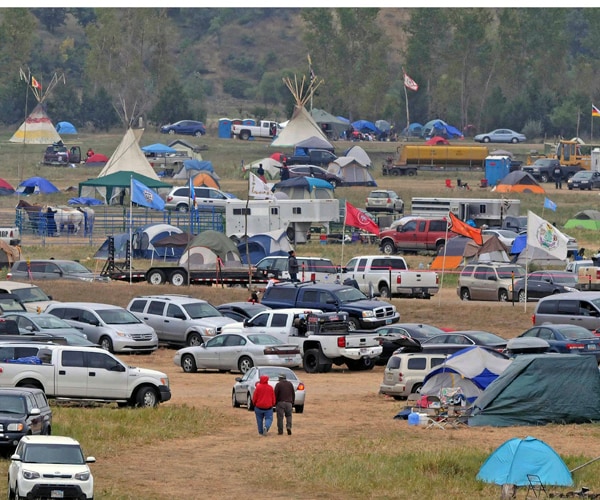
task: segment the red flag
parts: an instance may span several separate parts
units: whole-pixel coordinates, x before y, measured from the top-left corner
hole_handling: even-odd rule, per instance
[[[40,90],[42,89],[42,87],[40,83],[32,76],[31,77],[31,83],[30,81],[31,87],[36,88]]]
[[[346,202],[346,207],[345,224],[349,226],[355,227],[370,233],[374,234],[379,235],[379,228],[377,224],[367,215],[359,210],[348,202]]]
[[[448,230],[449,230],[457,234],[465,236],[471,238],[479,246],[483,245],[483,239],[481,229],[472,227],[472,226],[462,221],[458,218],[451,212],[449,212],[449,221]]]
[[[418,84],[411,78],[405,73],[404,74],[404,85],[411,90],[416,91],[418,90]]]

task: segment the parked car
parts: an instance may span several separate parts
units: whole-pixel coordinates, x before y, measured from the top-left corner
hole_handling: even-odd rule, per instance
[[[575,286],[577,283],[577,274],[565,271],[536,271],[528,274],[526,278],[521,278],[515,281],[512,291],[513,300],[521,302],[525,302],[525,300],[537,300],[543,297],[553,294],[578,291]]]
[[[235,199],[235,196],[215,188],[205,187],[194,187],[195,197],[195,205],[200,210],[212,209],[225,212],[226,203],[228,199]],[[190,204],[194,202],[190,199],[190,191],[189,186],[182,186],[178,187],[174,187],[167,195],[165,199],[165,208],[168,210],[175,210],[179,212],[188,212]]]
[[[518,235],[518,233],[514,231],[505,229],[492,229],[488,228],[482,230],[482,235],[493,235],[497,237],[501,243],[503,243],[508,249],[510,253],[510,251],[514,242]]]
[[[3,318],[7,320],[12,320],[16,322],[19,333],[23,335],[47,335],[51,341],[54,338],[64,339],[65,345],[88,346],[94,346],[95,344],[87,339],[87,335],[60,318],[48,313],[17,312],[5,314]]]
[[[305,385],[298,377],[294,371],[287,367],[275,366],[255,366],[249,370],[241,377],[236,377],[236,381],[232,390],[232,406],[236,408],[245,405],[249,411],[255,410],[252,402],[252,398],[256,386],[261,376],[265,375],[269,377],[269,384],[274,387],[278,381],[279,374],[284,373],[287,379],[294,386],[295,394],[294,408],[296,413],[303,413],[305,402]]]
[[[172,134],[190,135],[198,137],[202,136],[206,134],[206,129],[203,123],[198,121],[188,120],[182,120],[171,124],[165,125],[161,127],[160,132],[164,134]]]
[[[290,178],[295,177],[312,177],[321,179],[327,181],[335,188],[343,185],[344,181],[342,178],[321,167],[312,165],[297,165],[289,167]]]
[[[85,458],[79,442],[70,437],[60,436],[34,436],[28,435],[21,439],[11,459],[8,469],[8,497],[13,499],[36,498],[61,498],[94,499],[94,480],[88,464],[96,462],[92,456]]]
[[[404,209],[404,202],[395,191],[389,190],[372,190],[366,199],[366,203],[365,207],[368,212],[376,212],[403,213]]]
[[[49,296],[39,287],[31,283],[24,283],[16,281],[0,281],[0,294],[9,293],[17,296],[29,312],[43,312],[50,303],[55,303],[58,301],[53,301],[51,296]]]
[[[474,137],[474,142],[491,143],[517,143],[526,141],[526,136],[524,135],[509,129],[497,129],[490,132],[479,134]]]
[[[242,322],[247,319],[251,318],[257,314],[266,310],[270,310],[270,307],[263,305],[258,302],[229,302],[231,303],[226,303],[216,306],[216,309],[220,311],[223,315],[232,319],[236,322]]]
[[[593,355],[600,361],[600,338],[586,328],[578,325],[570,324],[562,324],[545,324],[532,327],[521,334],[516,338],[528,338],[533,337],[545,340],[550,346],[547,352]]]
[[[600,328],[600,292],[588,291],[578,291],[551,295],[540,299],[537,304],[532,319],[533,325],[538,326],[546,323],[557,324],[575,324],[591,330],[595,330]]]
[[[25,312],[26,310],[25,305],[21,301],[17,295],[8,293],[3,293],[5,294],[0,294],[0,316],[9,312]]]
[[[167,294],[136,297],[131,300],[126,309],[146,324],[153,328],[161,342],[178,345],[197,346],[220,333],[223,326],[235,322],[234,320],[225,316],[207,301],[184,295],[172,295]]]
[[[449,344],[461,344],[465,346],[474,345],[478,345],[488,347],[498,351],[502,351],[506,348],[507,340],[491,332],[475,330],[470,330],[468,331],[461,331],[449,332],[439,335],[434,336],[422,341],[422,345]]]
[[[26,387],[6,388],[0,388],[0,425],[3,430],[0,434],[0,447],[5,448],[15,448],[22,437],[26,435],[50,435],[52,427],[52,412],[43,389]]]
[[[177,351],[173,359],[175,365],[180,366],[186,374],[200,370],[215,369],[221,371],[239,371],[244,374],[254,366],[261,365],[295,367],[302,365],[302,359],[298,345],[287,344],[271,335],[263,334],[223,333],[198,346],[185,347]]]
[[[459,276],[457,290],[458,296],[463,300],[488,300],[507,301],[511,299],[510,290],[514,280],[524,277],[525,273],[524,268],[518,265],[505,263],[479,263],[477,264],[470,264],[464,267]]]
[[[583,170],[574,174],[567,182],[567,186],[569,190],[577,189],[584,190],[590,190],[600,188],[600,172],[594,171]]]
[[[77,261],[69,260],[42,259],[38,260],[21,260],[14,263],[10,271],[7,275],[7,279],[17,281],[66,279],[71,280],[77,280],[90,282],[97,281],[107,281],[109,278],[104,278],[94,273]]]
[[[422,341],[433,336],[445,333],[445,331],[432,325],[413,323],[398,323],[393,325],[378,327],[375,331],[379,336],[383,350],[377,361],[376,365],[385,365],[394,352],[399,348],[404,347],[414,347],[419,348]]]
[[[130,312],[124,308],[110,304],[86,302],[65,302],[50,305],[46,312],[64,320],[87,335],[88,340],[111,352],[151,353],[158,348],[158,338],[153,328],[145,324]]]

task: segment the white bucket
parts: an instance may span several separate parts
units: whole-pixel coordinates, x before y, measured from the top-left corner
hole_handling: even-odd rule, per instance
[[[426,427],[428,423],[428,415],[423,413],[420,413],[419,416],[419,425],[422,427]]]

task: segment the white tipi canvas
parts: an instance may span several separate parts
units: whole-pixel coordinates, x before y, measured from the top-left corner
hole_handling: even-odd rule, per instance
[[[320,126],[316,123],[312,117],[303,106],[296,106],[292,117],[288,123],[271,144],[272,147],[292,147],[302,141],[315,136],[320,137],[327,141],[326,137],[323,133]]]
[[[44,109],[42,104],[38,103],[34,109],[21,125],[19,128],[8,141],[15,143],[34,144],[45,144],[49,145],[62,140]]]
[[[120,143],[98,176],[101,177],[120,171],[132,171],[153,179],[159,180],[157,174],[146,158],[139,145],[139,141],[145,129],[135,129],[129,128]]]

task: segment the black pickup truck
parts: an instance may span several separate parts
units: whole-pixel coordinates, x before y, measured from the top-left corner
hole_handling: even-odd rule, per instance
[[[545,183],[546,182],[554,181],[554,171],[557,166],[561,169],[562,175],[562,180],[566,181],[579,171],[583,170],[583,168],[577,165],[569,166],[562,166],[558,159],[543,158],[539,158],[531,165],[522,166],[522,171],[526,172],[532,175],[535,179]]]

